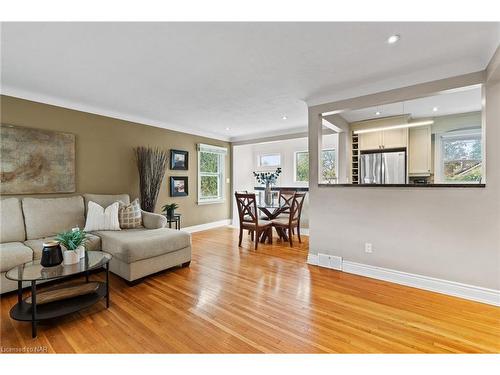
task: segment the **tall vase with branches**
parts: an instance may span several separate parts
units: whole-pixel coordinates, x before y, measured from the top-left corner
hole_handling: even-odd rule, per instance
[[[272,191],[271,186],[276,183],[279,176],[282,172],[282,168],[278,168],[273,172],[253,172],[254,177],[256,178],[257,182],[261,184],[265,184],[265,188],[264,199],[266,205],[272,205]]]
[[[168,152],[159,148],[143,147],[137,147],[135,149],[137,164],[139,175],[140,194],[141,206],[143,210],[150,212],[154,211],[159,192],[164,175],[168,157]]]

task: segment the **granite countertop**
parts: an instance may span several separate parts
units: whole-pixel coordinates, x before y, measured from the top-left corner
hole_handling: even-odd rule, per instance
[[[435,183],[427,184],[413,184],[408,184],[318,184],[319,187],[365,187],[372,188],[381,187],[385,188],[390,187],[397,187],[420,188],[482,188],[486,187],[486,184],[433,184]]]

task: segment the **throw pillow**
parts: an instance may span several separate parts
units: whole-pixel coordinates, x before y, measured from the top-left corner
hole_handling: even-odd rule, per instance
[[[142,227],[142,216],[140,204],[137,198],[128,205],[120,201],[119,203],[120,205],[118,217],[120,226],[123,229],[131,229],[138,228]]]
[[[118,216],[119,206],[119,202],[114,203],[104,209],[103,207],[94,202],[90,201],[88,203],[87,216],[84,231],[87,232],[102,230],[121,230],[119,223]]]

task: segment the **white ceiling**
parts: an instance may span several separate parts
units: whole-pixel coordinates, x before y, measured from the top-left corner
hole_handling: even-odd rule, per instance
[[[315,104],[457,75],[484,69],[499,44],[500,36],[500,23],[108,23],[2,23],[2,93],[71,108],[222,139],[236,140],[305,130],[307,126],[307,103]],[[385,43],[386,37],[395,33],[401,34],[401,41],[393,46]]]
[[[413,118],[434,117],[447,115],[481,111],[482,106],[481,86],[468,87],[461,90],[428,97],[401,102],[349,111],[340,114],[348,123],[376,118],[387,117],[408,114]],[[375,114],[380,111],[380,115]],[[436,107],[437,111],[432,110]]]

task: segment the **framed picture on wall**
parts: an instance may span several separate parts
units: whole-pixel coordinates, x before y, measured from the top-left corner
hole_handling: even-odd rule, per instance
[[[170,152],[170,169],[173,170],[188,170],[188,157],[189,153],[187,151],[177,150],[171,149]]]
[[[187,196],[188,196],[188,179],[187,175],[186,177],[171,176],[170,179],[170,196],[174,197]]]

